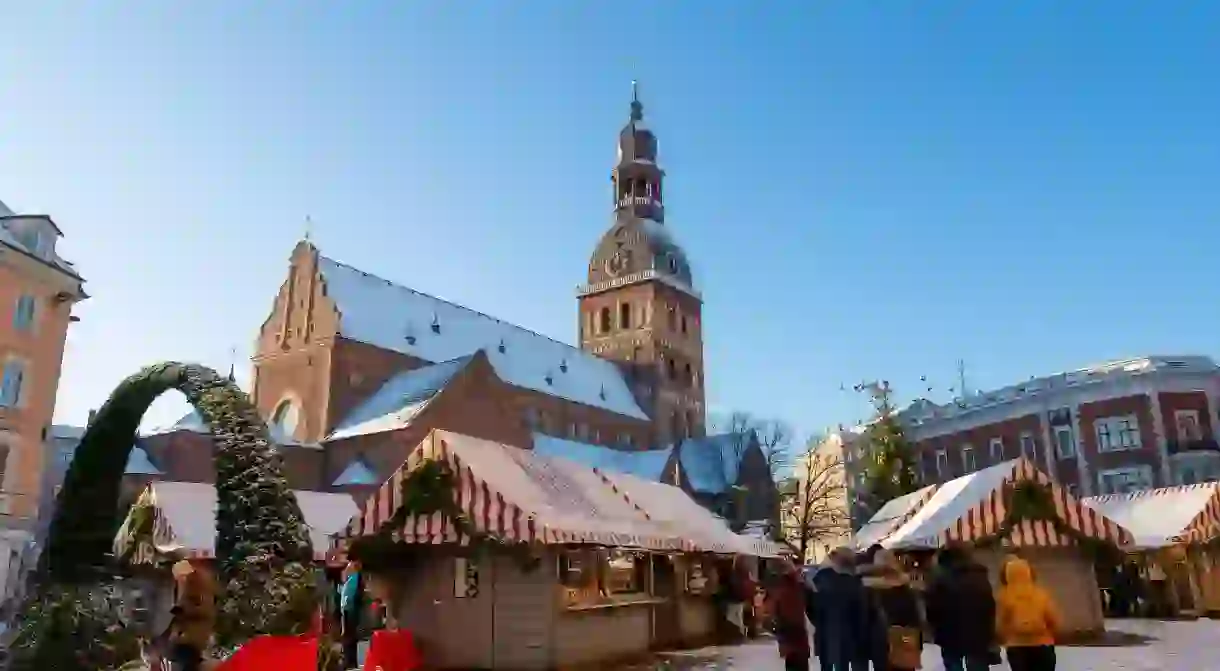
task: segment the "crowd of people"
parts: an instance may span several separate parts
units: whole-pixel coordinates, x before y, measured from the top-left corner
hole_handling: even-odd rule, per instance
[[[939,646],[946,671],[985,671],[1006,657],[1011,671],[1054,671],[1056,633],[1061,629],[1059,611],[1051,595],[1039,585],[1028,561],[1012,555],[1002,564],[999,589],[993,590],[987,569],[975,561],[967,548],[954,547],[941,550],[925,586],[916,582],[894,554],[877,546],[858,556],[846,547],[832,552],[825,563],[802,571],[789,562],[781,562],[766,591],[780,654],[788,671],[806,670],[815,654],[823,671],[912,671],[920,668],[924,644],[930,642]],[[807,623],[814,627],[811,640]]]

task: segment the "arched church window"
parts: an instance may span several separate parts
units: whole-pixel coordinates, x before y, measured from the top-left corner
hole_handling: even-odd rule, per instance
[[[620,317],[620,328],[625,329],[631,329],[631,305],[628,303],[623,303],[619,305]]]
[[[274,434],[287,438],[291,438],[295,436],[300,420],[300,413],[297,405],[290,398],[281,402],[277,407],[272,417],[272,424],[271,428]]]
[[[676,362],[674,358],[670,357],[666,359],[666,366],[667,376],[669,380],[675,380],[677,376]]]
[[[611,328],[611,313],[609,307],[604,307],[600,310],[599,321],[599,331],[604,334],[610,332]]]
[[[668,309],[668,327],[670,331],[677,331],[677,313],[674,307],[670,306]]]

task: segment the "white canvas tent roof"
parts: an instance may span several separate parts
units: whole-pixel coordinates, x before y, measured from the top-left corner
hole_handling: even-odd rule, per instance
[[[1083,503],[1121,524],[1134,534],[1132,549],[1151,549],[1165,547],[1181,543],[1204,542],[1220,537],[1220,483],[1207,483],[1085,498]]]
[[[216,539],[216,515],[217,497],[215,488],[210,484],[166,481],[152,483],[147,487],[116,537],[115,544],[116,554],[126,555],[132,542],[149,541],[158,552],[177,550],[191,557],[213,558]],[[330,547],[330,536],[342,529],[359,510],[350,495],[345,494],[298,490],[294,492],[308,528],[316,559],[323,559]],[[135,539],[129,532],[135,508],[141,505],[151,506],[154,514],[154,530],[152,539]],[[148,557],[137,558],[137,563]]]

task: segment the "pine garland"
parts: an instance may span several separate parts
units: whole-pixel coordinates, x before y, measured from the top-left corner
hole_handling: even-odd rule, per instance
[[[1009,537],[1018,525],[1025,521],[1044,521],[1050,523],[1057,532],[1071,539],[1095,558],[1102,558],[1119,551],[1112,544],[1086,535],[1066,523],[1059,515],[1050,488],[1043,484],[1027,480],[1006,487],[1004,494],[1007,513],[996,532],[977,541],[976,545],[981,548],[993,548],[998,546]]]
[[[511,554],[523,571],[534,571],[540,564],[541,558],[528,544],[504,541],[492,535],[479,531],[468,519],[454,499],[455,477],[451,468],[443,461],[432,459],[424,462],[404,477],[401,486],[401,504],[391,517],[384,521],[373,535],[355,539],[348,554],[373,570],[392,567],[400,570],[405,562],[421,559],[439,549],[434,546],[420,547],[397,542],[395,536],[412,517],[428,517],[439,513],[452,524],[461,535],[470,540],[460,550],[481,556],[494,552]]]
[[[245,393],[211,369],[202,366],[170,362],[148,367],[120,383],[86,431],[63,483],[50,531],[12,647],[15,671],[92,671],[116,667],[124,661],[122,640],[134,639],[129,614],[122,606],[115,580],[119,569],[110,550],[120,522],[118,503],[124,470],[143,414],[155,399],[170,389],[181,391],[211,429],[215,444],[218,506],[216,554],[219,566],[217,640],[230,648],[259,634],[292,634],[305,630],[313,601],[312,549],[301,511],[283,475],[281,458],[269,442],[267,428]]]

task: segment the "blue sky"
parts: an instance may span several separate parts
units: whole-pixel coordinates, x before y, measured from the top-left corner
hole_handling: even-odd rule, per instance
[[[924,375],[943,401],[963,358],[971,387],[993,387],[1110,358],[1151,353],[1220,353],[1213,257],[1220,242],[1220,90],[1215,84],[1220,6],[1210,3],[735,2],[712,0],[635,5],[565,2],[127,2],[122,5],[49,1],[5,5],[0,49],[0,198],[17,210],[50,212],[68,234],[60,249],[86,275],[91,295],[70,335],[56,419],[79,423],[122,377],[148,362],[174,357],[228,367],[231,346],[246,358],[309,214],[318,244],[332,257],[562,339],[575,338],[575,288],[610,217],[609,173],[633,78],[638,79],[667,173],[668,221],[689,252],[704,296],[710,405],[787,419],[806,432],[864,416],[863,400],[839,389],[865,378],[887,377],[903,397],[920,395]],[[172,420],[182,401],[167,398],[151,411],[149,422]]]

